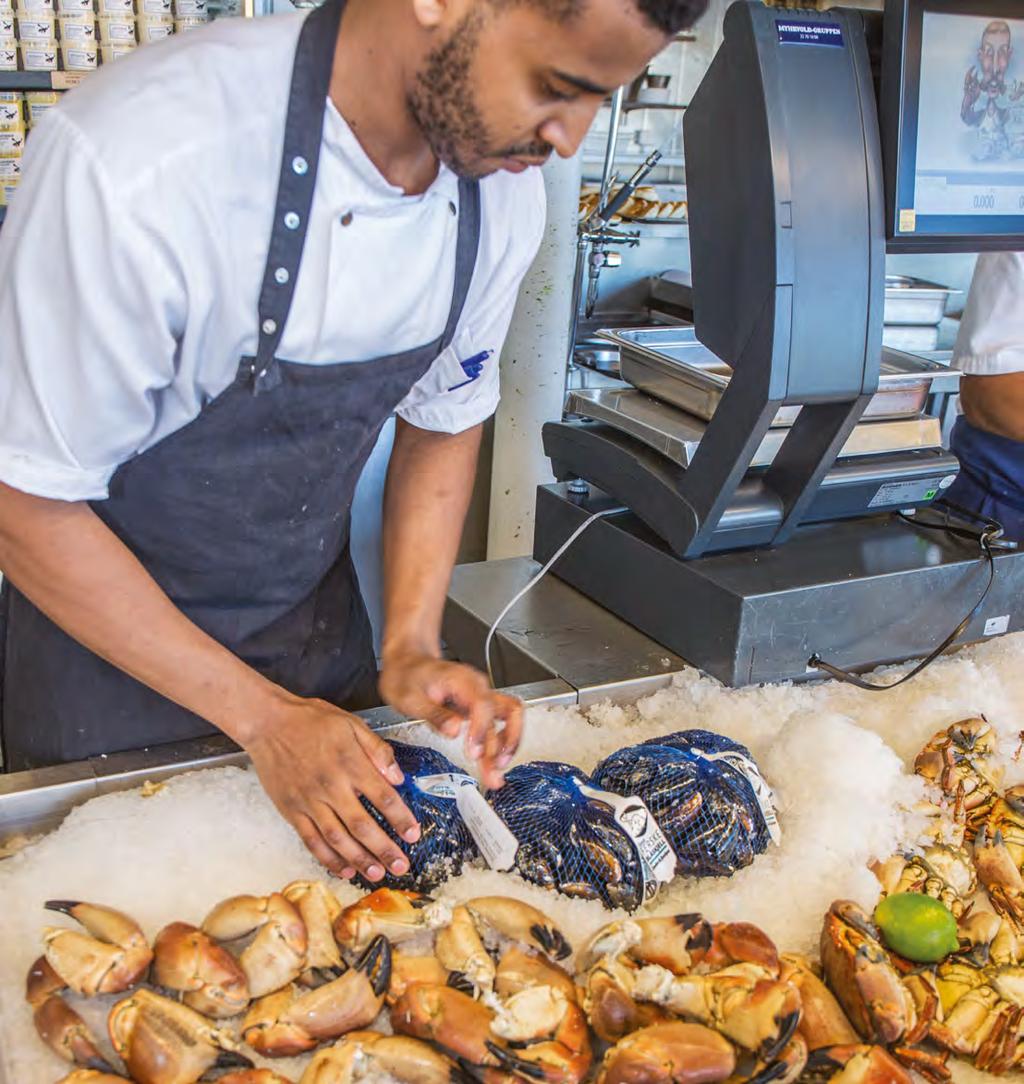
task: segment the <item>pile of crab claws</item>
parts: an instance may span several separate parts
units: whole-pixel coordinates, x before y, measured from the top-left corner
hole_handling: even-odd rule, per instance
[[[51,927],[44,930],[45,957],[53,970],[65,984],[77,993],[87,996],[123,992],[143,979],[152,959],[152,952],[138,924],[128,916],[109,907],[76,900],[49,900],[44,905],[46,909],[68,915],[85,928],[85,933],[74,929]]]

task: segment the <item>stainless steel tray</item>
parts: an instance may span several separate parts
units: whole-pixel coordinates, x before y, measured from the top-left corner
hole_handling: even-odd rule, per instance
[[[889,325],[926,325],[937,326],[944,317],[947,300],[951,294],[960,292],[938,284],[908,276],[892,275],[886,277],[885,287],[884,324]]]
[[[617,345],[620,351],[620,368],[622,379],[652,396],[706,420],[712,418],[732,375],[732,368],[699,342],[692,327],[651,327],[601,330],[597,336]],[[883,347],[879,390],[865,409],[864,419],[912,418],[919,414],[927,398],[931,379],[947,370],[943,365]],[[781,407],[772,423],[773,427],[790,426],[799,413],[800,405]]]
[[[606,423],[629,434],[685,468],[689,466],[706,431],[706,422],[632,388],[619,389],[585,389],[571,392],[568,402],[568,412]],[[840,458],[891,453],[941,447],[941,419],[930,417],[917,417],[909,419],[881,420],[858,424],[839,454]],[[750,467],[767,467],[774,459],[786,435],[783,429],[774,429],[768,433],[755,454]]]

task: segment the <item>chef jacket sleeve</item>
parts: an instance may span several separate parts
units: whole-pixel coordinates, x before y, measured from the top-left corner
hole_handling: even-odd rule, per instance
[[[20,187],[0,236],[0,482],[42,497],[73,501],[106,498],[108,480],[118,466],[136,452],[155,422],[155,391],[172,380],[176,345],[171,262],[158,238],[132,212],[134,194],[117,190],[84,134],[58,110],[51,110],[28,141]]]
[[[512,214],[522,227],[513,231],[498,229],[506,247],[501,257],[487,262],[493,269],[484,282],[473,281],[453,342],[440,356],[397,408],[397,415],[418,428],[454,434],[479,424],[495,413],[500,397],[499,361],[522,281],[535,257],[544,231],[546,202],[541,171],[533,169],[517,206],[502,208],[504,214]],[[481,206],[485,230],[487,221],[487,197]],[[488,236],[482,236],[481,245],[488,244]],[[502,179],[507,182],[512,179],[510,174]]]
[[[998,375],[1024,371],[1024,253],[982,253],[978,260],[954,351],[953,366],[971,375]]]

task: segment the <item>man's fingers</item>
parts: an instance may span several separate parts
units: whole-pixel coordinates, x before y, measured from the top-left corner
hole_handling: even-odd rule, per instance
[[[299,814],[294,819],[293,826],[308,849],[323,866],[336,876],[348,879],[356,873],[353,866],[342,858],[327,844],[315,823],[306,814]]]
[[[397,876],[402,876],[409,871],[409,862],[399,846],[391,839],[367,812],[356,794],[346,789],[331,799],[331,805],[347,831],[362,848],[373,856],[374,862],[365,870],[369,879],[378,880],[386,870]],[[361,791],[360,773],[352,772],[352,784]],[[365,774],[365,779],[372,779],[376,776],[370,769]],[[399,804],[405,809],[399,798]]]
[[[352,774],[352,782],[357,791],[363,795],[378,811],[399,836],[408,843],[415,843],[420,837],[420,828],[413,814],[397,792],[380,778],[373,770],[364,771],[354,770]]]
[[[339,816],[337,811],[326,803],[322,802],[316,805],[313,811],[318,831],[330,848],[339,856],[344,866],[358,870],[368,881],[379,881],[384,877],[385,869],[378,857],[354,838],[345,821]]]
[[[498,766],[502,768],[506,767],[518,749],[523,734],[525,711],[523,703],[517,698],[496,692],[495,697],[498,702],[497,714],[504,722],[504,727],[501,732],[501,750],[498,756]]]
[[[393,785],[400,785],[404,780],[403,774],[395,759],[394,752],[390,744],[379,737],[360,720],[353,720],[353,733],[361,748],[380,774]]]

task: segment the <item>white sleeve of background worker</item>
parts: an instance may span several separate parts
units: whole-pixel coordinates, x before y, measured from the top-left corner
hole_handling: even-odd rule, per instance
[[[1024,253],[982,253],[978,260],[954,351],[953,366],[967,374],[982,376],[1024,372]]]

